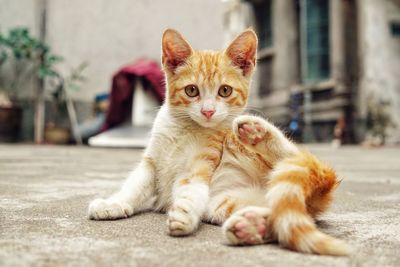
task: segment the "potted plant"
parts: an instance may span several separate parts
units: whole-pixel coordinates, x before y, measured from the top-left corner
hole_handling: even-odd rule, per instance
[[[391,104],[390,100],[385,100],[370,94],[367,98],[367,111],[366,122],[367,134],[363,144],[369,146],[373,147],[377,147],[384,146],[386,142],[387,132],[389,128],[393,128],[396,126],[391,117],[390,108]]]
[[[27,28],[19,27],[10,29],[6,35],[0,34],[0,141],[14,141],[18,139],[21,122],[21,105],[18,92],[27,87],[27,84],[34,79],[41,81],[42,86],[46,78],[56,77],[58,74],[54,67],[57,63],[62,61],[61,57],[51,53],[50,47],[44,42],[32,36]]]
[[[21,124],[21,107],[13,105],[7,95],[1,92],[0,93],[0,142],[11,142],[16,141],[19,135],[20,128]]]
[[[52,92],[52,97],[53,101],[51,102],[48,122],[45,128],[45,140],[47,143],[60,144],[65,144],[69,142],[71,133],[77,131],[71,131],[71,128],[77,127],[77,121],[74,106],[69,94],[71,92],[80,90],[82,83],[86,80],[83,73],[88,64],[85,61],[75,68],[72,68],[69,74],[64,77],[57,73],[57,75],[48,81],[54,89]],[[77,143],[81,143],[81,136],[74,136]]]

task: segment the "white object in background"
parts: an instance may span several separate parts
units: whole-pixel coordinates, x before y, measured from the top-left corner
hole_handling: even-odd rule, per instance
[[[147,146],[150,138],[151,127],[157,113],[159,105],[153,94],[149,90],[145,90],[140,79],[137,79],[134,84],[134,92],[132,102],[132,107],[131,122],[126,123],[108,130],[93,137],[89,138],[89,145],[103,147],[129,147],[142,148]]]
[[[128,124],[124,124],[108,130],[93,137],[89,138],[89,145],[99,147],[126,147],[141,148],[146,147],[149,141],[150,134],[151,128],[142,126],[132,126],[129,122]]]
[[[134,89],[132,104],[132,126],[151,126],[155,118],[159,105],[157,101],[154,96],[150,90],[145,90],[141,81],[137,78],[135,82]]]

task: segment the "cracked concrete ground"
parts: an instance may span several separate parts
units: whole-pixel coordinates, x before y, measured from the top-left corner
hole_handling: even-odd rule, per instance
[[[87,203],[96,196],[107,196],[118,188],[135,162],[139,161],[141,150],[123,149],[99,149],[84,147],[33,146],[28,145],[0,145],[0,266],[277,266],[400,266],[400,148],[389,148],[372,150],[358,147],[345,147],[335,151],[326,146],[312,146],[311,150],[335,167],[343,181],[337,192],[335,201],[329,212],[320,218],[319,226],[323,231],[345,240],[356,249],[352,257],[332,257],[300,254],[283,249],[273,244],[251,247],[231,247],[224,245],[220,229],[211,225],[202,225],[197,234],[186,238],[173,238],[166,235],[166,217],[162,214],[146,213],[128,219],[115,221],[91,221],[86,218]]]

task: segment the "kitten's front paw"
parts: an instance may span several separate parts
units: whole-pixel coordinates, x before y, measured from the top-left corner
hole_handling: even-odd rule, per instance
[[[247,207],[236,212],[224,223],[222,228],[224,234],[227,239],[228,243],[232,245],[256,245],[265,243],[271,239],[271,233],[269,228],[268,230],[267,219],[268,215],[269,217],[270,211],[268,208],[256,207]]]
[[[177,202],[171,209],[168,213],[168,218],[167,222],[168,228],[168,233],[172,236],[186,236],[192,234],[197,228],[199,224],[200,219],[198,215],[193,211],[187,200],[183,199]]]
[[[96,199],[89,204],[88,214],[90,219],[95,220],[112,220],[117,219],[126,218],[133,215],[133,208],[127,203],[113,199]]]
[[[237,136],[243,143],[255,146],[262,141],[267,140],[271,134],[268,130],[268,123],[261,118],[255,116],[247,115],[243,115],[234,120],[233,125],[233,130]]]

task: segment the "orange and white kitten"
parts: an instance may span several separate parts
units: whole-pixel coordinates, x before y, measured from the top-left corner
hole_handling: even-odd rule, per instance
[[[274,126],[261,118],[247,115],[240,116],[247,103],[251,77],[255,67],[257,38],[252,30],[243,31],[224,51],[218,52],[193,50],[184,38],[174,30],[166,30],[162,39],[163,63],[167,85],[167,97],[157,116],[153,127],[151,140],[140,163],[128,178],[120,191],[106,199],[97,199],[89,204],[89,218],[97,220],[122,219],[144,210],[168,211],[168,234],[175,236],[189,235],[198,228],[200,220],[223,225],[223,230],[230,244],[252,245],[276,240],[284,246],[298,251],[321,254],[344,255],[348,253],[348,247],[340,241],[324,234],[316,229],[313,218],[326,209],[331,200],[331,194],[337,184],[335,173],[309,153],[301,151]]]

